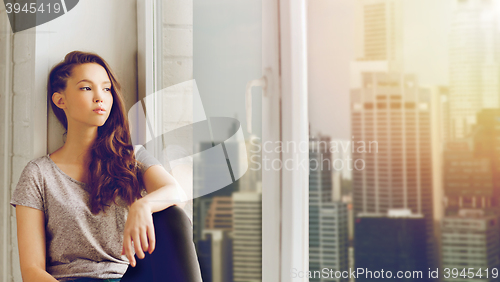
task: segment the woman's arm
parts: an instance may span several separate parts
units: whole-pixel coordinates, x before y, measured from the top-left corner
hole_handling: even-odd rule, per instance
[[[182,195],[178,192],[182,189],[176,179],[169,173],[165,170],[163,166],[157,165],[153,165],[146,170],[143,176],[143,180],[145,188],[148,194],[139,200],[146,203],[151,209],[152,213],[163,210],[175,204],[181,208],[184,208],[186,202],[181,202]]]
[[[46,243],[44,221],[44,212],[40,210],[25,206],[16,205],[16,211],[17,231],[19,255],[22,278],[24,282],[38,281],[43,282],[56,282],[58,281],[47,272],[45,267],[46,263]]]
[[[131,265],[135,268],[135,261],[133,251],[135,249],[138,258],[143,259],[145,256],[144,252],[153,253],[156,242],[155,243],[154,227],[152,219],[152,214],[156,212],[161,211],[173,205],[177,205],[181,208],[185,207],[186,202],[181,202],[182,195],[179,191],[182,189],[174,177],[167,172],[161,165],[153,165],[144,172],[143,179],[145,188],[148,193],[145,197],[141,198],[133,203],[130,207],[124,230],[124,234],[122,254],[126,255]],[[134,242],[134,248],[132,246],[132,242]]]

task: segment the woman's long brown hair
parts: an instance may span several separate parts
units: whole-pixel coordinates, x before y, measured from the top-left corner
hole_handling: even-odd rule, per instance
[[[111,200],[116,204],[115,200],[118,195],[130,206],[136,199],[141,198],[140,184],[142,184],[142,176],[139,172],[137,162],[134,157],[127,117],[120,85],[107,62],[95,53],[74,51],[67,54],[62,62],[53,67],[49,75],[47,86],[47,95],[54,113],[67,132],[68,126],[67,119],[64,111],[56,106],[52,100],[53,93],[65,91],[68,78],[72,75],[72,71],[75,66],[87,63],[97,63],[105,69],[112,85],[111,90],[113,97],[113,105],[109,116],[104,125],[98,127],[98,135],[90,150],[91,161],[88,167],[89,171],[90,201],[91,210],[93,214],[98,214],[101,210],[105,212],[105,208]]]

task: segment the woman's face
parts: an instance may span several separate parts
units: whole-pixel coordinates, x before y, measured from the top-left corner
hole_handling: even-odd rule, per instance
[[[101,65],[94,63],[84,63],[86,64],[76,65],[72,70],[72,74],[68,79],[66,85],[66,89],[60,93],[54,93],[53,100],[56,105],[64,110],[68,121],[68,125],[75,122],[92,126],[103,126],[109,116],[113,102],[113,96],[111,90],[112,85],[106,71]]]

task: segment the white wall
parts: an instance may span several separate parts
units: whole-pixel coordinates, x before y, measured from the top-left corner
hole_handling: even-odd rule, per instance
[[[12,37],[10,33],[10,27],[4,6],[0,4],[0,187],[2,187],[0,198],[0,281],[8,281],[10,265],[11,234],[10,221],[11,209],[9,208],[8,201],[10,198],[10,191],[9,187],[10,181],[10,159],[9,155],[11,151],[10,142],[8,141],[12,127],[10,121],[10,111],[8,111],[11,103],[10,87],[10,75],[11,63],[9,54],[11,50],[10,45],[10,41]]]

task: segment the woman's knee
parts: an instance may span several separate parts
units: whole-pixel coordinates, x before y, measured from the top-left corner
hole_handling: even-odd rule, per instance
[[[192,233],[192,229],[191,222],[184,210],[176,205],[173,205],[159,212],[153,213],[153,224],[155,225],[155,229],[157,229],[157,225],[161,225],[166,228],[171,232],[176,233],[188,233],[186,234]]]
[[[177,206],[171,206],[171,207],[153,214],[153,221],[157,239],[156,248],[151,255],[153,268],[155,275],[163,275],[168,272],[171,281],[201,282],[201,274],[196,252],[192,236],[192,225],[187,215],[184,210]]]

